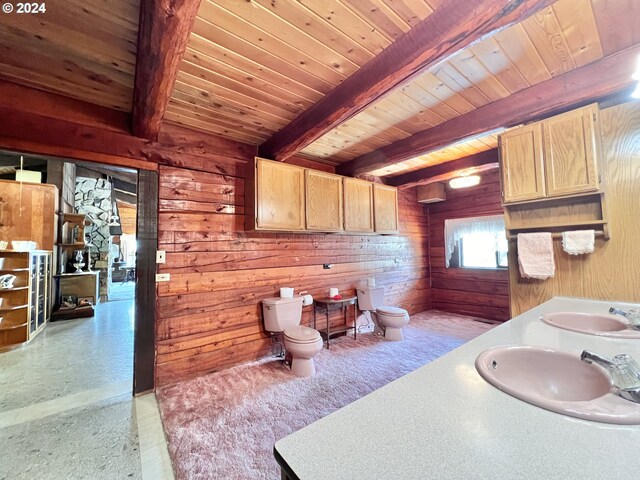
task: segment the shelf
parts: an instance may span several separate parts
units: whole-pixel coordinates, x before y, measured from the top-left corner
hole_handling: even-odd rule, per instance
[[[28,271],[31,269],[28,267],[20,267],[22,268],[4,269],[0,269],[0,274],[10,273],[17,272],[21,272]]]
[[[13,329],[23,328],[27,326],[28,326],[28,322],[24,322],[26,323],[15,325],[14,325],[7,327],[2,327],[2,325],[0,322],[0,331],[15,330]]]
[[[569,195],[549,197],[542,198],[529,200],[524,200],[520,201],[503,203],[502,206],[507,207],[526,205],[540,203],[553,202],[566,201],[570,201],[574,199],[578,200],[585,197],[590,197],[602,195],[605,193],[601,190],[596,191],[586,192]]]
[[[0,307],[0,312],[8,312],[26,308],[28,308],[28,304],[23,304],[25,305],[19,305],[8,307]]]
[[[87,247],[85,243],[58,243],[57,246],[65,248],[69,248],[72,247],[78,249],[83,249]]]
[[[59,274],[54,275],[54,277],[68,277],[73,276],[90,275],[94,275],[99,274],[99,271],[95,270],[91,271],[71,272]]]
[[[66,221],[78,223],[84,222],[93,223],[85,214],[80,214],[62,213],[60,215],[63,220],[63,223],[68,222]]]
[[[585,226],[596,226],[605,225],[607,222],[603,220],[594,220],[590,221],[583,221],[563,223],[549,223],[542,225],[534,226],[536,225],[531,225],[524,227],[515,227],[511,226],[507,229],[511,232],[514,231],[529,231],[549,229],[580,227]]]
[[[29,288],[28,286],[23,286],[21,287],[4,288],[0,288],[0,293],[5,292],[18,291],[25,290]]]

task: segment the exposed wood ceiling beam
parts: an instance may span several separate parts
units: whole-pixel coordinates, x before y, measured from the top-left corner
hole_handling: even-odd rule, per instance
[[[548,80],[481,107],[475,110],[356,158],[340,165],[336,170],[339,174],[349,176],[359,176],[382,167],[398,163],[449,145],[467,137],[483,133],[497,128],[513,126],[559,112],[568,108],[593,101],[628,87],[633,83],[632,76],[640,50],[640,43],[626,49],[554,78]]]
[[[153,140],[157,137],[162,119],[169,102],[177,76],[180,62],[185,52],[189,36],[200,4],[200,0],[142,0],[141,5],[132,118],[132,134],[138,137]]]
[[[491,150],[482,152],[456,160],[451,161],[399,175],[386,179],[388,185],[396,186],[400,189],[405,189],[421,185],[445,181],[458,176],[476,174],[488,170],[498,168],[498,152],[496,148]]]
[[[328,93],[325,97],[309,108],[264,143],[259,150],[261,156],[282,161],[295,154],[332,129],[365,109],[368,105],[406,81],[463,48],[511,24],[521,21],[555,1],[550,0],[447,0],[429,16],[400,37],[378,55]]]

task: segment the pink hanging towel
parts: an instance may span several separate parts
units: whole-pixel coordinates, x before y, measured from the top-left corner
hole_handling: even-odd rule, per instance
[[[540,232],[538,233],[530,233],[518,234],[517,239],[518,262],[520,273],[523,278],[529,278],[543,280],[554,276],[555,272],[555,267],[553,249],[552,233],[546,232]]]

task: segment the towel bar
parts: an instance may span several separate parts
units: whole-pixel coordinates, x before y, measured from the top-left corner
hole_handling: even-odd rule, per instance
[[[608,230],[609,229],[605,226],[603,230],[596,230],[595,232],[595,236],[598,237],[604,237],[605,240],[608,240],[610,237]],[[517,239],[517,234],[507,234],[507,239],[510,241]],[[562,238],[562,234],[563,233],[560,232],[556,233],[552,233],[552,238],[555,239]],[[521,232],[524,233],[529,233],[527,232]]]

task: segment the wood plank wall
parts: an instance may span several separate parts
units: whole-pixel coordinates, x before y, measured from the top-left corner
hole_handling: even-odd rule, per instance
[[[263,330],[260,308],[261,299],[278,295],[280,286],[294,287],[297,293],[305,289],[315,296],[324,296],[330,287],[338,287],[343,295],[355,294],[355,287],[361,279],[376,277],[378,283],[386,287],[386,304],[401,306],[414,313],[430,308],[430,295],[427,262],[428,238],[426,209],[418,203],[414,189],[401,193],[399,200],[401,234],[391,236],[361,236],[318,234],[253,233],[244,231],[244,166],[238,162],[222,167],[212,163],[197,166],[208,171],[160,166],[159,249],[167,251],[167,262],[159,270],[171,274],[171,282],[158,284],[157,314],[157,384],[161,385],[224,368],[269,354],[271,350],[269,337]],[[303,323],[309,324],[312,318],[312,307],[304,307]],[[327,271],[321,266],[326,262],[334,265]]]
[[[446,187],[446,201],[429,204],[429,226],[430,248],[429,257],[431,269],[432,291],[432,308],[494,320],[508,320],[509,316],[508,272],[504,270],[495,270],[446,268],[444,254],[444,219],[464,218],[475,216],[502,214],[499,174],[497,169],[483,175],[479,186],[456,190]]]
[[[570,256],[563,252],[560,239],[554,241],[554,251],[556,267],[555,277],[544,281],[521,279],[517,269],[512,269],[510,279],[512,315],[517,315],[534,307],[555,296],[567,296],[617,301],[640,302],[640,223],[638,215],[640,208],[640,102],[635,101],[602,110],[600,115],[602,136],[602,148],[605,166],[604,176],[611,238],[607,241],[597,238],[594,252],[588,255]],[[510,244],[510,265],[517,261],[515,242]]]

